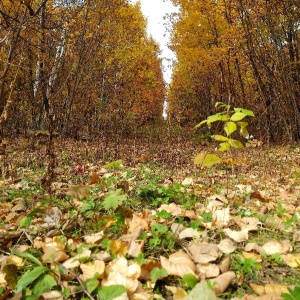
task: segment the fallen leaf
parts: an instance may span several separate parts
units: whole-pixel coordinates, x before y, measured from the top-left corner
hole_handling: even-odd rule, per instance
[[[195,229],[191,228],[187,228],[183,230],[182,230],[179,235],[179,238],[182,239],[189,238],[196,239],[200,239],[200,233]]]
[[[94,278],[95,274],[98,273],[98,279],[101,278],[105,271],[105,264],[103,261],[97,260],[96,260],[83,264],[81,264],[80,267],[82,271],[82,273],[80,276],[81,280],[85,281],[86,280],[90,278]]]
[[[220,268],[221,273],[225,273],[225,272],[229,271],[230,267],[230,256],[228,256],[222,260],[219,265],[219,270]]]
[[[235,273],[231,271],[230,271],[220,275],[220,276],[215,279],[212,279],[211,282],[214,292],[215,290],[216,295],[219,295],[223,293],[228,287],[232,282],[235,277]]]
[[[86,249],[81,253],[74,256],[75,257],[70,258],[63,263],[63,266],[68,269],[71,269],[79,266],[80,264],[80,259],[86,258],[91,256],[91,250],[87,249]]]
[[[215,261],[222,256],[222,252],[221,252],[216,244],[209,244],[204,242],[202,243],[197,241],[193,241],[189,243],[188,248],[193,258],[196,263],[204,264]]]
[[[199,273],[205,275],[205,278],[214,278],[220,275],[220,271],[219,267],[215,264],[197,264],[197,268]]]
[[[50,242],[46,243],[43,245],[43,249],[44,255],[42,255],[41,259],[45,262],[62,262],[69,258],[69,257],[65,252],[65,245],[59,238],[59,237],[53,237],[53,238]]]
[[[195,271],[196,273],[196,266],[188,254],[186,254],[183,250],[179,250],[179,251],[175,253],[170,255],[168,259],[162,256],[160,256],[161,264],[163,268],[167,271],[168,275],[172,275],[181,277],[181,278],[186,274],[192,274],[196,276]]]
[[[265,251],[267,255],[270,255],[278,253],[279,254],[284,254],[288,253],[291,249],[292,248],[289,240],[278,241],[274,240],[272,241],[270,241],[264,244],[262,247]]]
[[[94,234],[86,235],[84,237],[85,242],[90,245],[94,244],[100,241],[100,239],[101,241],[104,235],[104,232],[102,231],[99,232]]]
[[[281,255],[282,259],[284,260],[287,265],[293,268],[299,268],[300,266],[300,253],[295,253],[297,254],[291,254]]]
[[[102,285],[104,286],[117,285],[121,285],[125,286],[128,292],[132,294],[135,292],[138,286],[138,278],[141,273],[141,267],[136,263],[129,263],[124,257],[120,257],[110,262],[106,268],[106,273],[107,271],[108,276],[102,280]]]
[[[240,231],[235,231],[228,228],[225,228],[224,231],[228,236],[236,242],[240,243],[248,240],[248,229],[244,229]]]
[[[182,300],[186,299],[186,298],[188,295],[186,291],[182,288],[173,286],[166,286],[166,290],[167,289],[173,293],[173,298],[171,299],[178,300]]]
[[[228,239],[225,239],[221,241],[219,245],[217,245],[220,250],[225,254],[229,254],[234,252],[236,250],[237,246],[235,245],[234,244],[232,240]]]

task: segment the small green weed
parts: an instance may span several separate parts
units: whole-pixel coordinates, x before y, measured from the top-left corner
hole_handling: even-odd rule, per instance
[[[289,293],[282,293],[281,296],[284,300],[299,300],[300,298],[300,287],[298,284],[293,290],[290,288],[288,288]]]
[[[151,232],[152,236],[149,240],[149,247],[151,248],[155,248],[159,247],[160,248],[173,249],[175,244],[174,236],[173,234],[166,225],[158,223],[156,223],[151,226]]]

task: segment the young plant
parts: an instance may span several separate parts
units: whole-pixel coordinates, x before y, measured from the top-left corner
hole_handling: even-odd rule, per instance
[[[231,108],[231,105],[228,105],[221,102],[217,102],[215,107],[219,107],[224,109],[224,111],[218,113],[210,116],[205,120],[201,121],[195,128],[198,128],[205,124],[210,128],[211,128],[212,123],[220,122],[224,123],[223,129],[225,133],[224,135],[220,134],[216,134],[211,136],[216,141],[220,142],[218,152],[230,151],[232,147],[233,148],[240,149],[244,148],[243,143],[239,140],[233,138],[232,135],[234,133],[239,129],[239,133],[241,137],[248,139],[249,138],[249,134],[247,129],[248,123],[243,120],[247,117],[254,117],[254,113],[250,110],[242,108]],[[199,153],[196,157],[194,161],[195,164],[200,165],[204,167],[208,167],[226,161],[217,155],[212,154],[208,153]]]

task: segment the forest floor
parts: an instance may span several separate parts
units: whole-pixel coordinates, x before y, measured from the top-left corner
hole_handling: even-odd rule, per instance
[[[59,141],[55,142],[54,171],[50,179],[45,180],[45,174],[49,160],[44,140],[30,141],[20,138],[7,142],[7,147],[0,157],[0,299],[204,299],[208,300],[221,299],[300,299],[300,145],[288,146],[250,147],[228,156],[222,164],[208,168],[202,168],[192,163],[197,152],[214,151],[214,147],[183,143],[152,144],[133,141],[118,143]]]

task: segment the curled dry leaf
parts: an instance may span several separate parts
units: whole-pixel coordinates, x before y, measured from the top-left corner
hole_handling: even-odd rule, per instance
[[[188,248],[195,262],[202,264],[204,264],[215,261],[222,256],[222,252],[221,252],[216,244],[209,244],[204,242],[202,243],[197,241],[193,241],[189,243]]]
[[[136,230],[136,228],[140,228],[141,227],[147,231],[148,229],[149,231],[149,225],[151,221],[152,220],[147,218],[145,219],[142,215],[141,217],[133,213],[132,218],[130,222],[128,232],[132,232]]]
[[[227,208],[223,209],[215,210],[213,213],[213,224],[218,228],[223,228],[223,227],[228,225],[229,222],[231,217],[230,216],[230,210],[228,206]]]
[[[85,242],[90,245],[93,244],[94,244],[98,242],[103,238],[104,232],[102,231],[99,232],[94,234],[89,235],[85,235],[84,238]]]
[[[243,242],[248,240],[248,229],[244,229],[240,231],[235,231],[228,228],[225,228],[224,231],[228,237],[235,241],[236,242]]]
[[[173,299],[176,300],[182,300],[186,299],[188,295],[186,291],[183,289],[179,287],[171,286],[166,286],[166,290],[167,289],[173,293]]]
[[[45,262],[50,262],[48,261],[58,262],[62,262],[69,258],[69,257],[65,252],[65,246],[63,242],[57,237],[53,237],[52,241],[44,243],[43,249],[44,255],[40,258]]]
[[[237,246],[235,245],[234,244],[232,240],[228,239],[223,239],[225,240],[222,240],[218,246],[218,247],[224,254],[228,254],[232,253],[236,250]]]
[[[127,254],[133,257],[137,257],[139,253],[141,253],[144,246],[144,240],[137,240],[139,236],[141,236],[144,227],[140,226],[136,228],[132,233],[124,235],[120,237],[120,240],[126,243],[127,243]]]
[[[160,211],[165,210],[173,216],[183,215],[183,211],[180,205],[177,205],[176,203],[172,203],[168,205],[166,204],[162,204],[160,208],[158,210]]]
[[[258,263],[262,262],[262,258],[261,258],[260,254],[253,252],[242,252],[243,256],[247,259],[252,259],[256,261]]]
[[[213,287],[214,292],[215,290],[216,295],[222,294],[228,287],[231,283],[235,277],[235,273],[231,271],[224,273],[215,279],[211,280],[212,285]]]
[[[138,286],[138,278],[141,273],[141,267],[136,263],[132,263],[128,264],[128,261],[123,257],[119,257],[108,264],[106,271],[108,276],[102,280],[102,286],[117,285],[122,285],[126,287],[127,291],[131,294],[135,292]]]
[[[63,266],[68,269],[71,269],[79,266],[80,264],[80,259],[86,258],[91,256],[91,250],[87,249],[85,249],[82,253],[78,254],[73,257],[70,258],[63,263]]]
[[[220,275],[220,271],[219,267],[215,264],[197,264],[197,268],[199,273],[205,275],[205,278],[214,278]]]
[[[169,259],[166,258],[162,256],[160,258],[162,267],[166,270],[169,275],[172,275],[182,277],[186,274],[192,274],[196,276],[195,271],[196,273],[196,266],[188,254],[186,254],[183,250],[179,250],[179,251],[175,253],[170,255]]]
[[[174,234],[179,235],[181,231],[183,231],[185,229],[183,225],[179,223],[172,223],[171,228],[171,230]]]
[[[248,229],[248,231],[257,231],[262,224],[257,218],[253,217],[246,217],[242,218],[239,216],[235,218],[234,219],[234,220],[241,229]]]
[[[221,273],[225,273],[225,272],[229,271],[230,267],[230,256],[227,256],[227,257],[223,259],[219,265],[219,270],[220,268]]]
[[[189,238],[196,239],[200,239],[200,237],[201,237],[199,232],[195,229],[191,228],[187,228],[183,230],[182,230],[179,235],[179,238],[182,239]]]
[[[101,278],[105,270],[105,264],[104,262],[99,260],[95,260],[84,264],[81,264],[80,267],[83,273],[80,278],[84,281],[87,279],[92,278],[94,277],[97,272],[99,274],[98,278]]]
[[[138,286],[136,290],[133,295],[130,295],[130,300],[148,300],[153,298],[154,294],[154,293],[148,290],[145,290],[140,282],[139,282]]]
[[[262,247],[259,246],[255,243],[248,243],[245,248],[245,251],[249,252],[254,251],[255,251],[261,254],[266,252],[265,251]]]

